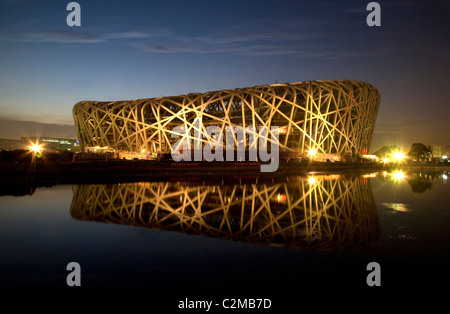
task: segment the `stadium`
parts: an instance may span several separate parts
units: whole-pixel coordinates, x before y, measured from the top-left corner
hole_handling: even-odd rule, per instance
[[[267,140],[273,144],[277,144],[282,155],[320,161],[346,161],[361,155],[367,154],[371,141],[380,102],[380,94],[374,86],[364,82],[349,80],[331,80],[327,81],[310,81],[258,86],[175,96],[110,102],[84,101],[78,102],[73,109],[73,116],[82,152],[113,152],[120,159],[153,159],[162,154],[171,153],[173,146],[181,135],[173,130],[183,126],[188,139],[196,140],[191,134],[195,131],[200,134],[202,146],[214,142],[215,147],[223,144],[224,150],[231,149],[205,130],[210,126],[215,126],[224,131],[228,128],[241,127],[246,130],[250,127],[267,127]],[[272,127],[276,127],[278,143],[273,143]],[[234,135],[234,148],[240,145],[238,136]],[[201,121],[199,126],[194,121]],[[248,149],[248,143],[244,143]]]

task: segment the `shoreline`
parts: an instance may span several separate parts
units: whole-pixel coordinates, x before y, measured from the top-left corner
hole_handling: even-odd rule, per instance
[[[0,182],[2,186],[6,183],[18,182],[43,183],[47,182],[76,183],[103,181],[137,180],[170,179],[177,177],[181,179],[193,176],[207,178],[256,176],[261,178],[266,177],[271,178],[280,176],[299,175],[305,175],[313,173],[363,173],[397,169],[415,172],[431,172],[450,171],[450,164],[434,164],[394,165],[387,166],[374,163],[336,163],[314,162],[281,162],[276,172],[261,172],[261,163],[255,162],[233,162],[229,161],[221,162],[182,162],[147,160],[120,160],[112,159],[107,160],[56,161],[40,160],[34,163],[24,162],[19,163],[5,162],[0,162]]]
[[[0,172],[3,177],[15,177],[20,176],[28,178],[64,177],[71,176],[79,177],[100,175],[111,176],[152,176],[158,174],[171,175],[175,173],[186,175],[193,173],[204,174],[225,174],[246,172],[257,173],[263,175],[274,175],[289,171],[301,172],[324,171],[373,170],[379,170],[383,167],[377,164],[350,163],[292,162],[280,162],[278,169],[274,172],[261,172],[261,163],[257,162],[234,162],[230,161],[220,162],[202,162],[194,161],[182,162],[147,160],[122,160],[113,159],[109,160],[95,160],[69,161],[52,161],[40,160],[34,163],[27,162],[17,163],[6,162],[0,163]]]
[[[408,172],[420,172],[433,173],[445,171],[450,171],[450,165],[402,165],[398,167],[387,167],[380,164],[370,163],[326,163],[314,162],[310,163],[288,162],[280,162],[277,172],[260,172],[260,163],[252,162],[186,162],[135,160],[112,160],[56,161],[40,160],[33,165],[29,163],[20,163],[0,162],[0,196],[5,195],[19,196],[26,195],[32,195],[37,188],[68,184],[76,185],[81,184],[108,184],[146,182],[179,182],[192,185],[202,184],[211,185],[219,184],[223,185],[234,184],[247,184],[285,182],[287,177],[327,174],[340,174],[351,179],[352,177],[375,172],[400,170]]]

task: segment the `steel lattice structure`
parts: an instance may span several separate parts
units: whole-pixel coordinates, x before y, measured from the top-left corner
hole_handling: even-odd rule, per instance
[[[279,127],[279,151],[290,151],[302,156],[312,149],[323,154],[365,154],[369,149],[380,102],[380,94],[374,86],[363,82],[347,80],[335,80],[331,81],[311,81],[288,84],[265,85],[246,88],[199,93],[178,96],[111,102],[81,101],[73,107],[73,115],[82,150],[86,151],[92,147],[104,147],[118,151],[170,153],[172,145],[176,140],[171,137],[174,126],[183,126],[189,131],[195,129],[194,120],[200,118],[204,144],[212,140],[205,132],[205,128],[212,125],[217,126],[224,132],[226,126],[254,127],[265,126],[269,131],[267,135],[269,142],[271,125]]]
[[[270,184],[261,184],[190,186],[177,182],[139,183],[132,183],[108,185],[79,185],[75,192],[71,206],[71,215],[74,219],[86,221],[97,221],[173,231],[241,241],[279,246],[288,246],[301,249],[330,250],[348,249],[369,244],[379,236],[380,226],[377,212],[370,184],[366,179],[356,177],[347,179],[339,175],[319,175],[311,177],[290,177],[289,182]]]

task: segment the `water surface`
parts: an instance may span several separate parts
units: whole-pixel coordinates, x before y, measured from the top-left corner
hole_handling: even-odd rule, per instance
[[[427,174],[411,173],[404,176],[382,173],[360,175],[350,174],[315,174],[278,178],[240,178],[225,181],[219,178],[215,181],[191,180],[183,182],[144,182],[113,184],[58,185],[50,188],[38,188],[30,195],[0,197],[0,279],[2,291],[29,292],[88,292],[169,292],[183,295],[197,291],[201,293],[240,293],[259,292],[291,295],[310,287],[353,287],[366,290],[367,264],[374,261],[381,265],[382,287],[400,289],[414,285],[418,287],[431,286],[450,278],[446,270],[450,261],[450,191],[446,173]],[[77,262],[82,266],[81,287],[67,287],[68,262]]]

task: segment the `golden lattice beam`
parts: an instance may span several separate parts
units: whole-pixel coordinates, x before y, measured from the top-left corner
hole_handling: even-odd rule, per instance
[[[288,84],[265,85],[246,88],[199,93],[170,97],[108,102],[83,101],[76,104],[73,109],[73,115],[81,147],[84,152],[89,147],[107,147],[120,151],[137,151],[144,150],[160,153],[170,153],[175,140],[171,137],[174,127],[181,126],[193,131],[195,118],[201,120],[203,134],[207,126],[216,125],[223,131],[227,127],[266,126],[270,134],[271,126],[276,126],[285,131],[280,137],[279,150],[296,152],[300,155],[305,154],[311,149],[327,154],[344,154],[349,152],[365,154],[369,149],[380,102],[380,95],[377,89],[368,83],[348,80],[336,80],[332,81],[311,81]],[[204,134],[203,142],[207,143],[210,139]]]

